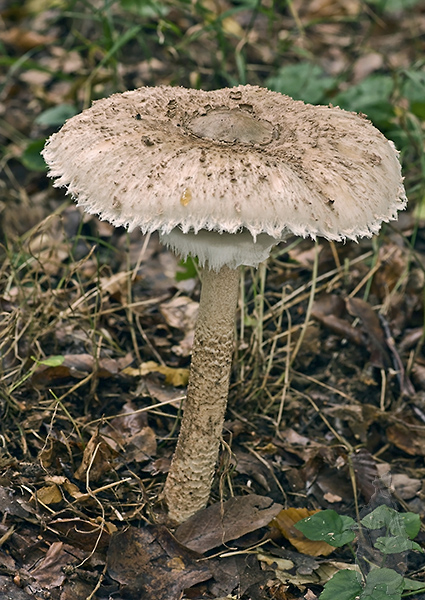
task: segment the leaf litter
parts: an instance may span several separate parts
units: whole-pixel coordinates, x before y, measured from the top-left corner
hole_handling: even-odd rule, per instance
[[[265,288],[261,273],[245,272],[230,401],[219,466],[210,506],[174,532],[168,529],[160,495],[174,448],[187,377],[200,288],[192,271],[160,247],[157,239],[122,232],[81,213],[47,186],[37,155],[45,139],[60,123],[56,106],[66,118],[85,106],[92,90],[103,96],[121,87],[174,82],[174,57],[184,46],[155,43],[155,58],[92,67],[105,57],[97,46],[86,53],[61,47],[62,27],[53,7],[38,12],[32,9],[1,13],[8,27],[0,36],[11,60],[22,58],[24,67],[7,74],[0,98],[0,136],[6,152],[2,166],[0,300],[1,419],[0,446],[0,595],[20,600],[45,598],[63,600],[142,598],[318,599],[324,583],[337,571],[356,567],[348,554],[320,544],[320,553],[292,527],[298,518],[328,508],[353,516],[376,495],[376,482],[391,472],[388,492],[398,508],[424,515],[425,359],[423,349],[424,221],[414,206],[376,241],[342,245],[289,240],[287,254],[279,247],[269,264]],[[375,118],[385,126],[390,107],[374,103],[367,76],[380,76],[386,61],[407,70],[419,51],[411,33],[425,27],[422,8],[404,12],[396,0],[395,11],[361,13],[363,3],[318,1],[290,3],[293,13],[279,13],[273,25],[266,2],[262,13],[236,12],[222,21],[235,39],[248,27],[244,41],[252,83],[265,83],[258,69],[273,70],[277,46],[288,43],[296,53],[320,55],[330,77],[310,70],[314,95],[339,94],[337,77],[348,77]],[[186,43],[187,58],[209,87],[223,85],[211,78],[210,58],[217,55],[212,36],[200,24],[193,23],[194,46]],[[419,162],[411,160],[405,173],[413,198],[419,199]],[[390,116],[390,126],[397,128],[406,116],[404,103],[420,111],[420,95],[416,105],[406,96]],[[320,257],[311,321],[306,322],[315,251]],[[412,556],[405,567],[420,581],[425,580],[424,563]],[[175,27],[183,27],[188,17],[176,4],[172,17]],[[93,33],[94,22],[86,20],[80,42]],[[225,8],[201,3],[212,18]],[[277,27],[276,48],[269,46],[270,28]],[[356,43],[361,29],[369,44]],[[290,360],[299,339],[301,344],[294,360]],[[225,57],[232,72],[231,51]]]

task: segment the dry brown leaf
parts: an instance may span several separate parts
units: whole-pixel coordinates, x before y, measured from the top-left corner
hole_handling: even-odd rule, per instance
[[[63,542],[53,542],[49,548],[44,558],[31,573],[32,575],[39,585],[47,589],[50,589],[58,587],[63,584],[66,577],[64,567],[69,564],[77,562],[77,559],[65,550]]]
[[[183,590],[210,578],[211,574],[207,563],[198,561],[197,556],[179,544],[164,527],[148,526],[141,529],[131,527],[113,536],[109,547],[107,561],[109,575],[121,584],[124,594],[142,600],[148,599],[163,600],[180,600]]]
[[[379,475],[375,458],[372,456],[368,450],[364,448],[360,448],[351,454],[350,457],[354,471],[357,485],[358,488],[362,494],[366,502],[369,502],[375,491],[374,481],[379,477]]]
[[[48,505],[60,503],[63,499],[62,494],[59,488],[56,484],[50,484],[52,485],[47,485],[38,490],[35,495],[36,499],[43,504]]]
[[[403,422],[399,421],[387,427],[386,434],[388,441],[411,456],[425,456],[425,427],[415,420],[411,418],[406,418]]]
[[[171,301],[161,303],[159,308],[161,313],[169,326],[178,329],[186,331],[194,328],[199,308],[199,303],[186,296],[177,296],[170,300]]]
[[[297,522],[318,512],[316,509],[312,511],[305,508],[291,508],[283,509],[275,518],[273,523],[279,530],[282,534],[299,552],[312,556],[326,556],[333,552],[334,548],[325,542],[308,540],[299,530],[294,527]]]
[[[31,379],[32,384],[36,387],[40,388],[46,386],[57,385],[69,379],[83,379],[96,370],[96,376],[102,379],[111,377],[119,373],[123,366],[127,364],[131,360],[129,356],[118,359],[102,358],[95,362],[93,355],[82,353],[80,354],[67,354],[63,356],[61,364],[54,366],[49,366],[40,364],[37,368]]]
[[[384,332],[377,314],[372,308],[370,304],[359,298],[347,298],[346,302],[348,312],[352,315],[359,318],[362,323],[363,329],[368,338],[368,348],[371,354],[370,359],[371,364],[381,369],[386,369],[392,365],[389,355]]]
[[[197,552],[202,553],[234,539],[240,538],[247,533],[254,531],[268,525],[280,510],[282,506],[275,503],[268,497],[251,494],[247,496],[234,497],[223,503],[216,503],[198,512],[177,528],[175,534],[177,539],[188,548]]]
[[[74,477],[84,482],[88,476],[90,481],[97,481],[106,473],[112,469],[112,460],[115,454],[113,450],[99,434],[95,433],[85,447],[81,464],[75,472]]]
[[[90,552],[95,548],[99,550],[105,549],[109,545],[110,535],[117,529],[113,523],[105,522],[100,523],[93,519],[84,519],[76,517],[66,519],[60,518],[52,521],[48,524],[52,531],[59,532],[60,535],[65,537],[67,542],[72,545]]]
[[[394,488],[398,496],[403,499],[406,500],[412,499],[414,497],[418,494],[422,487],[423,482],[419,479],[409,477],[408,475],[403,473],[393,474],[391,480],[391,484]]]

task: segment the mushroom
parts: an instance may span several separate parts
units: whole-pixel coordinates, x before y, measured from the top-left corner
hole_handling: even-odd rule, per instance
[[[292,234],[341,241],[376,234],[384,221],[394,220],[406,204],[398,154],[393,145],[365,117],[333,107],[308,105],[267,89],[248,85],[213,91],[205,91],[166,86],[137,89],[103,99],[70,120],[48,140],[43,154],[57,187],[64,186],[83,209],[130,231],[139,227],[144,233],[159,231],[160,240],[181,256],[197,256],[202,272],[202,289],[192,357],[190,379],[179,438],[164,490],[170,518],[180,524],[207,504],[217,461],[227,401],[233,348],[240,265],[256,266],[268,258],[271,248]]]

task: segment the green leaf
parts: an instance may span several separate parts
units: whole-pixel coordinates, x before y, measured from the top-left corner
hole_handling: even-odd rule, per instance
[[[23,165],[28,169],[32,171],[37,171],[41,172],[46,170],[47,168],[46,164],[40,153],[44,147],[45,143],[45,138],[36,140],[29,143],[22,154],[20,159]]]
[[[402,92],[403,96],[411,102],[423,102],[425,97],[425,70],[416,70],[410,69],[402,72],[406,79],[402,88]]]
[[[327,92],[336,86],[336,79],[332,77],[327,76],[323,70],[317,65],[307,62],[303,62],[297,64],[284,66],[280,68],[276,76],[268,78],[266,85],[271,89],[290,96],[295,99],[314,104],[323,103],[327,102],[326,98]]]
[[[392,569],[386,568],[376,568],[369,572],[366,578],[366,583],[362,593],[360,596],[360,600],[401,600],[401,595],[404,588],[404,577]]]
[[[415,550],[423,552],[422,548],[416,542],[412,541],[402,534],[401,536],[392,536],[378,537],[375,543],[374,542],[374,547],[381,551],[384,554],[389,554],[400,553],[409,550]]]
[[[399,513],[394,509],[384,504],[379,506],[370,513],[361,519],[361,524],[367,528],[373,530],[385,527],[391,530],[394,535],[400,535],[405,529],[403,521]]]
[[[42,112],[35,120],[38,125],[47,126],[59,126],[63,125],[66,120],[76,115],[78,111],[75,106],[68,104],[64,103],[48,109]]]
[[[405,513],[400,513],[400,516],[403,522],[406,533],[410,539],[414,539],[418,534],[420,530],[421,526],[421,520],[419,515],[411,512],[407,512]]]
[[[413,7],[418,4],[422,0],[368,0],[368,4],[372,5],[382,11],[387,13],[394,12],[402,11]]]
[[[335,96],[331,103],[339,106],[344,109],[364,113],[377,125],[381,127],[388,127],[389,123],[395,114],[393,103],[391,98],[394,88],[394,82],[391,76],[380,74],[375,74],[369,76],[358,84],[351,87]]]
[[[197,277],[197,271],[196,264],[193,258],[189,256],[186,260],[179,261],[178,265],[180,269],[176,273],[176,281],[181,281]]]
[[[323,590],[318,600],[356,600],[362,592],[362,587],[358,579],[358,575],[355,571],[346,569],[337,572],[325,585]]]
[[[410,106],[410,110],[414,115],[422,120],[425,120],[425,102],[412,102]]]
[[[380,505],[373,511],[361,519],[361,524],[368,529],[378,529],[385,527],[395,536],[407,537],[413,539],[419,532],[421,526],[420,515],[410,512],[400,513],[394,509],[385,505]]]
[[[355,535],[352,529],[356,522],[350,517],[339,515],[335,510],[322,510],[296,523],[295,527],[301,531],[308,539],[315,541],[324,541],[335,547],[339,547],[354,540]]]
[[[131,12],[145,18],[153,18],[164,17],[169,13],[169,9],[163,2],[152,0],[120,0],[120,4],[124,10]]]
[[[39,360],[32,356],[31,358],[39,365],[43,365],[45,366],[54,367],[60,366],[64,363],[65,357],[61,355],[54,355],[42,360]]]
[[[407,578],[404,578],[404,590],[408,590],[423,591],[425,592],[425,583],[411,579]]]

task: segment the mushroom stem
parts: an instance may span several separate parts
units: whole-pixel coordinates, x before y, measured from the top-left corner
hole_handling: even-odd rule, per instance
[[[233,351],[235,316],[239,290],[240,270],[223,266],[218,272],[204,268],[202,276],[202,289],[192,354],[190,378],[178,442],[164,489],[164,494],[171,520],[176,523],[182,523],[199,510],[205,507],[208,501],[218,455],[226,408]]]

